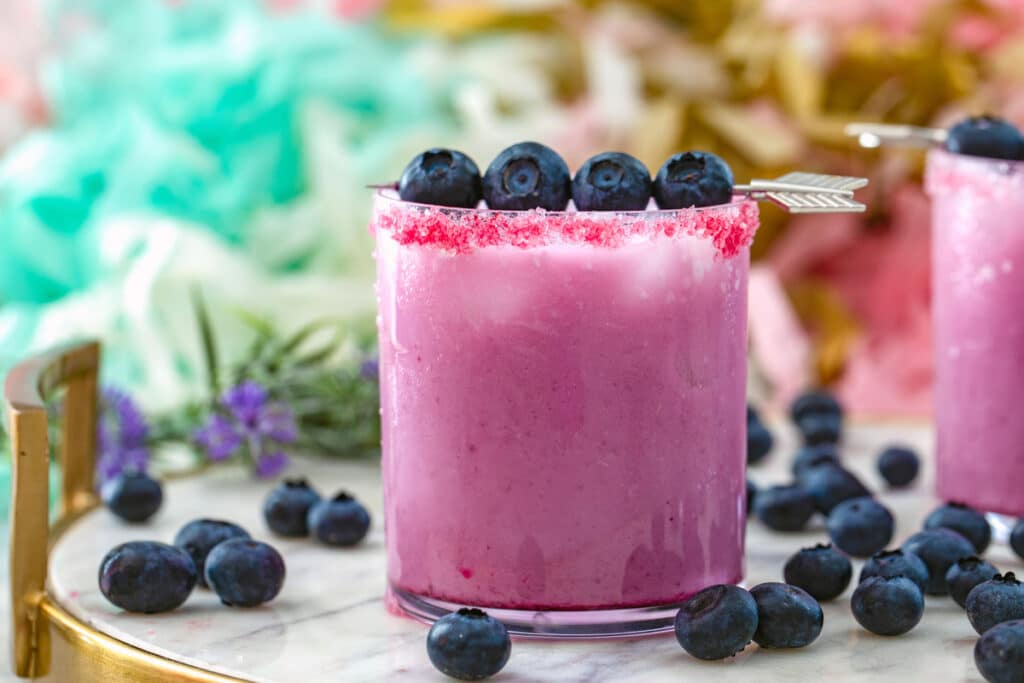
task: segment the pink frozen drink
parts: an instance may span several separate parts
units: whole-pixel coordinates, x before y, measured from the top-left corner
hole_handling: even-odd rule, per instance
[[[629,620],[616,610],[647,610],[663,619],[677,603],[710,584],[741,581],[745,516],[745,403],[748,247],[758,224],[757,204],[748,199],[710,208],[612,213],[450,209],[403,202],[386,190],[377,196],[373,222],[376,238],[385,511],[389,585],[400,606],[414,613],[468,604],[488,608],[513,625],[534,623],[542,631],[563,621]]]
[[[1024,163],[954,154],[934,149],[928,156],[927,187],[933,206],[933,279],[935,351],[935,404],[937,432],[937,493],[944,499],[965,503],[983,511],[1024,516],[1024,420],[1021,416],[1020,401],[1024,378]]]

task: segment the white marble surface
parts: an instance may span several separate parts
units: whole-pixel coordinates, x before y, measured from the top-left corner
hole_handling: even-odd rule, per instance
[[[113,637],[176,659],[256,681],[450,681],[432,669],[424,651],[425,626],[388,613],[383,606],[384,564],[379,471],[374,464],[308,461],[292,470],[312,477],[325,494],[343,486],[368,503],[376,517],[367,544],[355,550],[331,550],[309,541],[272,539],[262,523],[259,505],[270,485],[250,481],[240,471],[221,470],[168,485],[165,507],[150,525],[124,526],[102,509],[82,520],[55,546],[50,565],[51,591],[71,612]],[[849,613],[850,588],[841,598],[824,606],[825,624],[821,637],[806,650],[763,651],[753,644],[736,658],[716,663],[700,662],[682,652],[671,635],[628,640],[538,642],[515,641],[510,663],[495,680],[509,683],[528,681],[625,681],[702,683],[824,681],[846,683],[873,680],[982,683],[971,657],[976,637],[962,610],[947,598],[929,599],[922,623],[908,635],[895,638],[876,637],[859,628]],[[197,590],[183,608],[166,615],[144,616],[124,613],[105,602],[97,587],[97,568],[106,550],[123,541],[148,538],[169,542],[180,525],[197,516],[221,517],[241,523],[257,537],[272,541],[284,555],[288,569],[287,583],[278,599],[263,608],[240,610],[222,607],[209,592]],[[749,524],[747,585],[781,579],[782,564],[793,551],[826,538],[820,519],[810,531],[798,534],[773,534],[754,520]],[[852,428],[847,439],[847,461],[875,488],[881,488],[872,466],[880,445],[897,439],[930,451],[930,434],[921,427],[877,426]],[[913,491],[881,494],[897,515],[897,541],[913,533],[935,503],[931,495],[931,464]],[[750,475],[759,484],[782,482],[787,478],[790,449],[784,445]],[[993,547],[987,556],[1002,569],[1024,570],[1006,547]]]

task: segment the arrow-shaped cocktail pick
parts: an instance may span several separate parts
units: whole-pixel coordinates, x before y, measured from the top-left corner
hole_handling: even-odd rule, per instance
[[[754,179],[745,185],[734,185],[734,193],[747,195],[756,200],[769,200],[792,213],[856,213],[865,211],[865,205],[853,199],[854,191],[867,185],[869,180],[865,178],[796,172],[791,172],[773,180]],[[397,183],[367,185],[373,189],[397,189]]]
[[[865,187],[869,181],[865,178],[808,173],[802,172],[791,172],[773,180],[752,180],[749,184],[733,186],[735,192],[747,195],[756,200],[769,200],[791,213],[857,213],[865,211],[866,206],[853,198],[855,190]]]
[[[876,148],[884,145],[925,148],[944,144],[947,137],[948,131],[944,129],[897,124],[863,123],[851,123],[844,128],[847,136],[856,137],[861,146],[867,148]]]

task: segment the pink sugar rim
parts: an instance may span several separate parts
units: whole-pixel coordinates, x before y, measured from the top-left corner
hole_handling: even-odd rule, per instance
[[[966,190],[978,198],[993,199],[1010,192],[1019,193],[1024,187],[1024,161],[1012,161],[952,153],[940,148],[929,150],[925,172],[925,189],[930,196],[961,193]]]
[[[759,224],[759,208],[753,199],[736,197],[731,204],[673,210],[653,210],[622,212],[547,211],[540,209],[525,211],[499,211],[482,208],[469,209],[441,207],[402,201],[388,191],[378,190],[370,228],[390,234],[398,244],[428,246],[455,253],[468,253],[481,248],[503,245],[530,248],[559,244],[583,244],[608,248],[621,247],[640,238],[686,235],[710,240],[723,257],[732,257],[751,244]]]

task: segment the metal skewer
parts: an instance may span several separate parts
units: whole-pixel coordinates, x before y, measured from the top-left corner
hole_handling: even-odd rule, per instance
[[[747,195],[754,199],[771,201],[791,213],[856,213],[865,211],[866,206],[854,199],[854,191],[865,187],[869,181],[865,178],[808,173],[802,172],[791,172],[773,180],[755,179],[746,184],[734,185],[733,192]],[[397,183],[367,185],[370,189],[397,189]]]
[[[853,199],[854,191],[865,187],[869,181],[865,178],[807,173],[803,172],[791,172],[773,180],[753,179],[748,184],[734,185],[735,193],[745,194],[756,200],[769,200],[791,213],[857,213],[865,211],[865,205]]]
[[[896,124],[862,123],[851,123],[844,128],[847,136],[856,137],[861,146],[867,148],[875,148],[885,145],[925,148],[944,144],[948,135],[948,131],[944,129]]]

